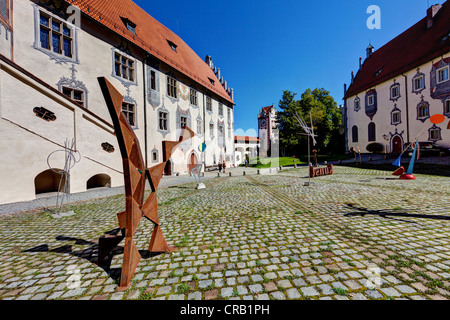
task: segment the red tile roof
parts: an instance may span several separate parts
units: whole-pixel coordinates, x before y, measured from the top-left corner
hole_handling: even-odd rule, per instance
[[[345,95],[344,99],[348,98],[373,87],[392,78],[400,75],[442,55],[450,51],[450,37],[447,36],[450,32],[450,1],[446,1],[434,17],[434,22],[431,28],[427,29],[427,17],[426,17],[376,51],[368,58],[364,62],[361,69],[356,75],[353,82],[349,87]],[[380,75],[376,75],[381,70]],[[446,35],[447,39],[443,41]]]
[[[260,142],[260,139],[255,137],[243,136],[235,136],[235,141],[241,141],[246,142],[244,141],[255,142]]]
[[[119,35],[128,40],[190,78],[229,102],[234,103],[221,84],[219,80],[209,66],[180,38],[174,33],[160,23],[131,0],[66,0],[67,4],[78,6],[82,12]],[[124,18],[136,24],[136,34],[134,34],[127,29],[121,18]],[[177,45],[177,52],[173,51],[167,41],[170,41]],[[207,78],[218,79],[212,84]]]

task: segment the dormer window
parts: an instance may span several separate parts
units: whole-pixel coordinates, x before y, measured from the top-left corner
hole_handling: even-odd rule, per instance
[[[168,43],[171,48],[174,52],[177,52],[177,45],[171,41],[169,40],[167,40]]]
[[[215,81],[213,79],[209,78],[208,78],[211,84],[214,85],[215,85]]]
[[[380,75],[383,70],[383,67],[381,68],[376,72],[375,76],[376,76]]]
[[[128,30],[134,34],[136,34],[136,24],[129,20],[129,19],[121,17],[122,20]]]

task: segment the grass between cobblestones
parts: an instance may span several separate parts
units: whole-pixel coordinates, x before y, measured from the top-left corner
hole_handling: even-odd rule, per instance
[[[101,267],[96,264],[98,237],[118,227],[116,214],[125,209],[124,196],[116,196],[72,205],[76,216],[55,220],[49,212],[34,212],[0,216],[0,234],[3,240],[0,250],[0,299],[46,300],[71,299],[102,300],[202,299],[243,300],[348,299],[352,300],[379,299],[450,299],[449,189],[450,183],[447,177],[417,174],[417,181],[393,180],[387,171],[336,166],[334,175],[317,178],[311,186],[305,187],[307,168],[284,170],[276,174],[219,178],[206,181],[207,190],[196,190],[194,183],[176,187],[158,189],[160,221],[168,242],[179,247],[173,254],[150,255],[146,250],[154,226],[142,219],[134,239],[143,256],[127,292],[116,292],[124,248],[119,246],[112,254],[109,265]]]

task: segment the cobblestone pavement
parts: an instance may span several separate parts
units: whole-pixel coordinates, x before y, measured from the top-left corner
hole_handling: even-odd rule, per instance
[[[151,255],[146,252],[153,226],[143,219],[135,236],[143,257],[136,271],[131,288],[124,292],[116,292],[123,252],[120,247],[115,250],[108,265],[96,266],[98,237],[118,227],[116,214],[124,209],[124,195],[119,195],[72,205],[76,215],[54,220],[49,211],[0,215],[0,300],[37,300],[77,299],[84,300],[150,300],[203,300],[222,299],[237,300],[302,299],[355,300],[378,299],[450,299],[450,209],[450,178],[418,175],[415,181],[396,181],[388,172],[336,166],[334,175],[314,179],[312,186],[305,186],[307,168],[283,170],[275,174],[223,177],[206,180],[207,190],[195,190],[196,183],[158,189],[158,199],[161,224],[167,241],[180,249],[172,254]]]

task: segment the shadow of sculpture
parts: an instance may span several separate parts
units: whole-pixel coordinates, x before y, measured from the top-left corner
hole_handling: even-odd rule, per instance
[[[74,244],[66,244],[56,248],[50,249],[47,244],[40,245],[29,249],[23,250],[24,253],[39,253],[37,252],[46,253],[44,252],[63,254],[69,254],[75,257],[84,259],[98,266],[103,269],[114,282],[118,284],[120,280],[122,268],[111,268],[111,264],[114,258],[114,256],[123,255],[124,251],[123,246],[118,246],[108,253],[108,255],[98,263],[98,254],[99,248],[98,243],[77,238],[62,236],[57,236],[55,239],[62,242],[71,242]],[[147,250],[138,250],[143,259],[149,259],[163,253],[153,253]],[[117,235],[121,230],[118,228],[104,233],[107,235]],[[86,248],[74,251],[73,247],[74,245],[79,246],[85,246]]]
[[[415,218],[429,219],[440,220],[450,220],[449,216],[434,215],[422,214],[418,214],[410,213],[399,210],[391,209],[393,210],[388,210],[384,209],[380,210],[372,210],[365,208],[357,207],[352,204],[347,204],[348,207],[359,211],[344,214],[345,217],[351,216],[358,216],[373,215],[388,219],[394,219],[392,220],[402,221],[410,223],[417,223],[417,222],[401,219],[395,219],[396,217]]]

